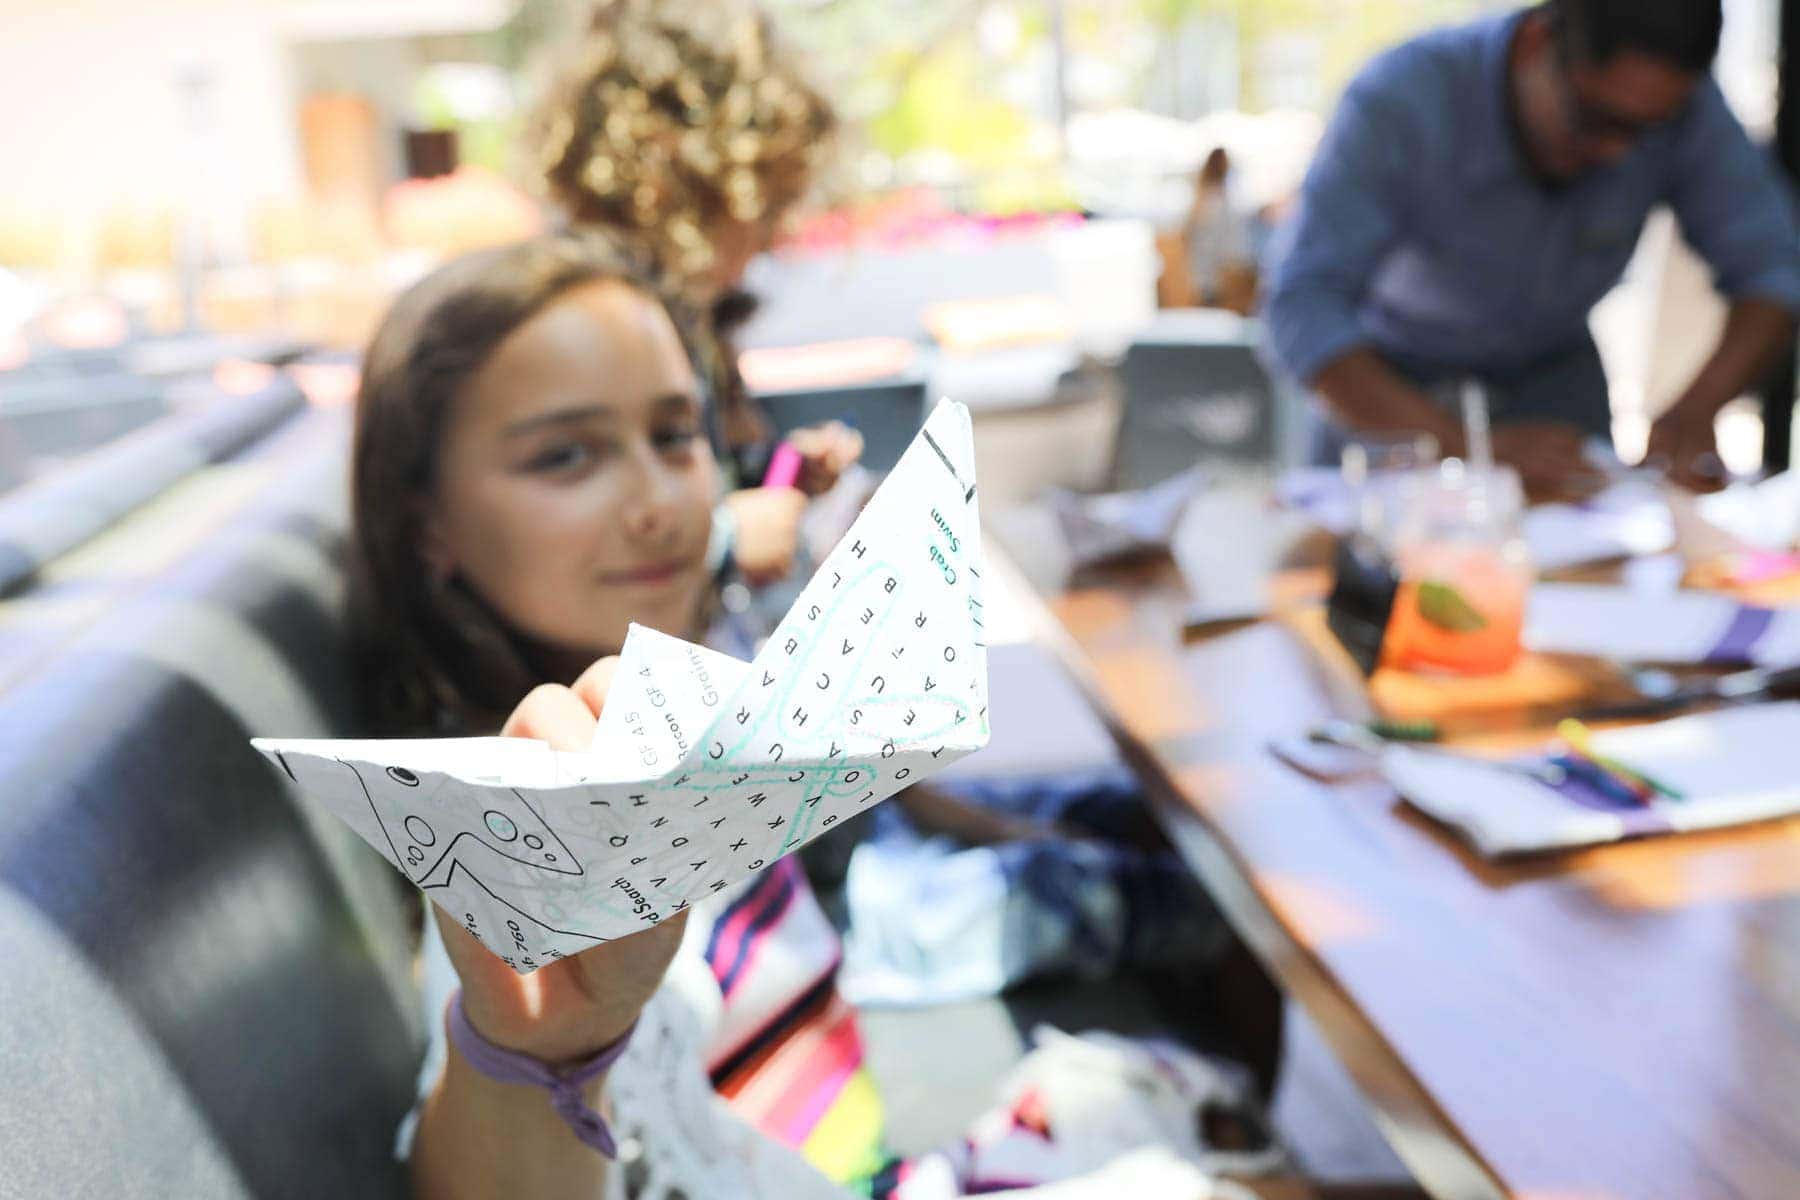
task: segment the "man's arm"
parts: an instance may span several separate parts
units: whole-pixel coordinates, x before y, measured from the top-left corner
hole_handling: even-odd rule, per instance
[[[1786,306],[1771,299],[1745,298],[1732,303],[1718,345],[1678,403],[1700,406],[1711,416],[1731,400],[1753,388],[1767,375],[1791,341],[1796,319]]]
[[[912,786],[898,794],[897,801],[911,823],[923,833],[949,836],[971,847],[1048,837],[1067,836],[1069,832],[1050,823],[1000,813],[968,803],[926,782]]]
[[[1456,457],[1464,453],[1462,428],[1457,418],[1403,378],[1372,349],[1359,345],[1331,361],[1314,376],[1312,384],[1341,422],[1353,429],[1423,431],[1435,438],[1443,454]]]
[[[1713,422],[1720,408],[1756,385],[1791,344],[1795,313],[1800,311],[1800,235],[1787,194],[1764,155],[1756,149],[1729,110],[1715,83],[1702,80],[1678,131],[1669,195],[1684,236],[1711,265],[1718,290],[1731,300],[1730,313],[1717,347],[1689,386],[1651,430],[1650,453],[1667,458],[1672,476],[1689,487],[1716,488],[1724,482],[1714,443]]]
[[[1666,463],[1666,469],[1678,483],[1696,490],[1715,490],[1725,483],[1723,468],[1716,451],[1715,418],[1725,405],[1760,382],[1792,343],[1795,319],[1785,306],[1770,299],[1746,298],[1733,302],[1717,347],[1684,393],[1652,426],[1647,455]]]
[[[1359,322],[1359,309],[1373,273],[1399,237],[1405,217],[1404,147],[1416,141],[1409,114],[1386,95],[1398,85],[1363,77],[1352,83],[1340,103],[1309,167],[1295,215],[1277,233],[1270,257],[1266,321],[1275,356],[1293,377],[1322,391],[1337,416],[1357,426],[1396,427],[1406,415],[1417,415],[1430,401],[1386,368],[1371,369],[1366,361],[1374,358]],[[1349,370],[1321,378],[1346,358],[1354,358]],[[1348,406],[1339,412],[1340,396]]]
[[[1354,429],[1423,431],[1434,437],[1445,457],[1460,457],[1468,453],[1460,416],[1442,407],[1408,383],[1367,347],[1355,349],[1325,366],[1313,383],[1341,420]],[[1495,459],[1516,469],[1528,494],[1535,499],[1573,498],[1591,493],[1599,482],[1585,458],[1585,435],[1575,426],[1555,422],[1534,421],[1495,426],[1491,446]]]

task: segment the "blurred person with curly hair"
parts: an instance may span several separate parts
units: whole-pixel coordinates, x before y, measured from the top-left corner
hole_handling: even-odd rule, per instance
[[[757,488],[773,446],[772,431],[738,371],[732,335],[754,311],[755,301],[740,285],[751,258],[770,247],[783,220],[808,193],[831,149],[839,121],[828,100],[806,80],[763,12],[747,0],[598,0],[580,45],[555,78],[533,121],[531,142],[549,194],[572,225],[621,235],[645,251],[671,284],[710,317],[706,354],[726,466],[738,486],[721,507],[721,542],[752,584],[779,579],[791,568],[805,497],[823,493],[861,455],[861,435],[839,422],[789,433],[786,439],[804,458],[798,489]]]

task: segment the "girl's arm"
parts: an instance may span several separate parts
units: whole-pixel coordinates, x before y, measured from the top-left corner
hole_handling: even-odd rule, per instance
[[[521,977],[433,905],[446,949],[462,984],[464,1012],[477,1033],[491,1043],[555,1066],[588,1059],[628,1031],[656,989],[681,940],[686,914],[640,933],[546,965],[530,975]],[[505,1196],[526,1200],[544,1197],[600,1197],[609,1162],[577,1138],[551,1105],[549,1091],[533,1086],[497,1083],[476,1071],[452,1042],[444,1071],[423,1104],[410,1162],[413,1193],[422,1200],[456,1200]],[[516,709],[502,731],[503,735],[539,738],[558,749],[577,750],[589,746],[617,659],[598,662],[572,687],[538,687]],[[588,1106],[603,1113],[604,1075],[585,1089]]]
[[[971,846],[1060,837],[1080,837],[1079,833],[1054,824],[996,812],[970,804],[927,783],[921,783],[902,791],[896,799],[911,822],[921,833],[946,835]]]

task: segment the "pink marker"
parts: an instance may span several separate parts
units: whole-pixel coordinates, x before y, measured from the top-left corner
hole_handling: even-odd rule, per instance
[[[762,484],[763,488],[789,488],[795,486],[800,476],[804,461],[800,451],[784,440],[774,450]]]
[[[1728,572],[1729,582],[1741,586],[1747,586],[1765,583],[1800,573],[1800,555],[1759,550],[1753,550],[1731,556]]]

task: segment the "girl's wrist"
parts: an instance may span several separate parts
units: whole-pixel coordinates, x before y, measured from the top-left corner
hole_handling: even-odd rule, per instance
[[[611,1011],[615,1005],[596,1005],[594,1011],[582,1013],[575,1019],[551,1023],[538,1019],[531,1020],[529,1027],[514,1027],[513,1023],[495,1019],[484,1004],[467,997],[465,989],[462,1002],[467,1022],[474,1033],[489,1044],[510,1052],[528,1056],[554,1066],[585,1061],[616,1043],[635,1026],[638,1014]]]
[[[601,1108],[602,1095],[611,1066],[625,1053],[635,1021],[613,1040],[590,1055],[571,1061],[547,1061],[534,1055],[493,1043],[470,1022],[460,990],[446,1005],[445,1021],[451,1053],[446,1075],[446,1088],[461,1087],[475,1101],[530,1111],[530,1105],[548,1100],[548,1109],[582,1143],[606,1158],[616,1157],[616,1142]]]
[[[481,1102],[484,1106],[529,1104],[533,1110],[544,1103],[542,1090],[525,1084],[502,1082],[484,1074],[471,1063],[460,1047],[452,1044],[446,1057],[442,1088]],[[589,1105],[604,1111],[604,1100],[610,1068],[578,1086],[579,1093]]]

